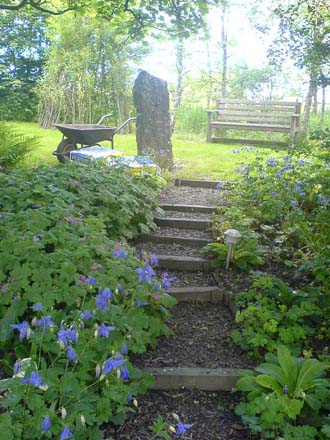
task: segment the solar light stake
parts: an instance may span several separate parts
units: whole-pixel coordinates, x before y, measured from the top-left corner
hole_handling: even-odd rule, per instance
[[[232,252],[233,247],[241,237],[241,235],[239,231],[234,229],[229,229],[224,233],[225,237],[225,243],[228,244],[228,249],[226,263],[226,270],[228,270],[230,263]]]

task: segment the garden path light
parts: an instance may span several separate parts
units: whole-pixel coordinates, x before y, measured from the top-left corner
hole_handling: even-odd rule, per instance
[[[228,269],[229,268],[230,260],[232,252],[233,247],[241,237],[241,235],[239,231],[234,229],[229,229],[224,233],[225,237],[225,243],[228,244],[228,248],[226,264],[226,269]]]

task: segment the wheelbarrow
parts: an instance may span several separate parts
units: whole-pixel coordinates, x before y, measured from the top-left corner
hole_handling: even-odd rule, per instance
[[[70,159],[70,152],[76,150],[87,147],[98,145],[99,142],[106,141],[111,141],[111,148],[114,149],[114,135],[122,130],[122,128],[132,121],[136,121],[135,117],[128,119],[117,128],[108,126],[101,125],[101,124],[105,118],[112,116],[112,114],[107,114],[102,116],[100,120],[95,124],[53,124],[63,135],[63,137],[57,148],[53,153],[61,163],[64,163]],[[77,147],[79,143],[81,147]]]

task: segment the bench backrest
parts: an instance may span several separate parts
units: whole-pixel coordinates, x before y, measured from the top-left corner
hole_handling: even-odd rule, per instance
[[[243,122],[253,124],[277,125],[290,127],[292,114],[299,115],[301,110],[301,103],[297,102],[279,101],[259,101],[230,99],[221,99],[223,98],[217,100],[217,108],[218,112],[216,118],[218,121],[238,123]]]

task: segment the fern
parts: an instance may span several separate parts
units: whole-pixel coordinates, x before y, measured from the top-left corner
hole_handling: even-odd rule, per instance
[[[5,168],[12,168],[16,166],[27,156],[30,151],[38,145],[37,138],[25,136],[16,132],[6,124],[0,122],[0,167]]]

